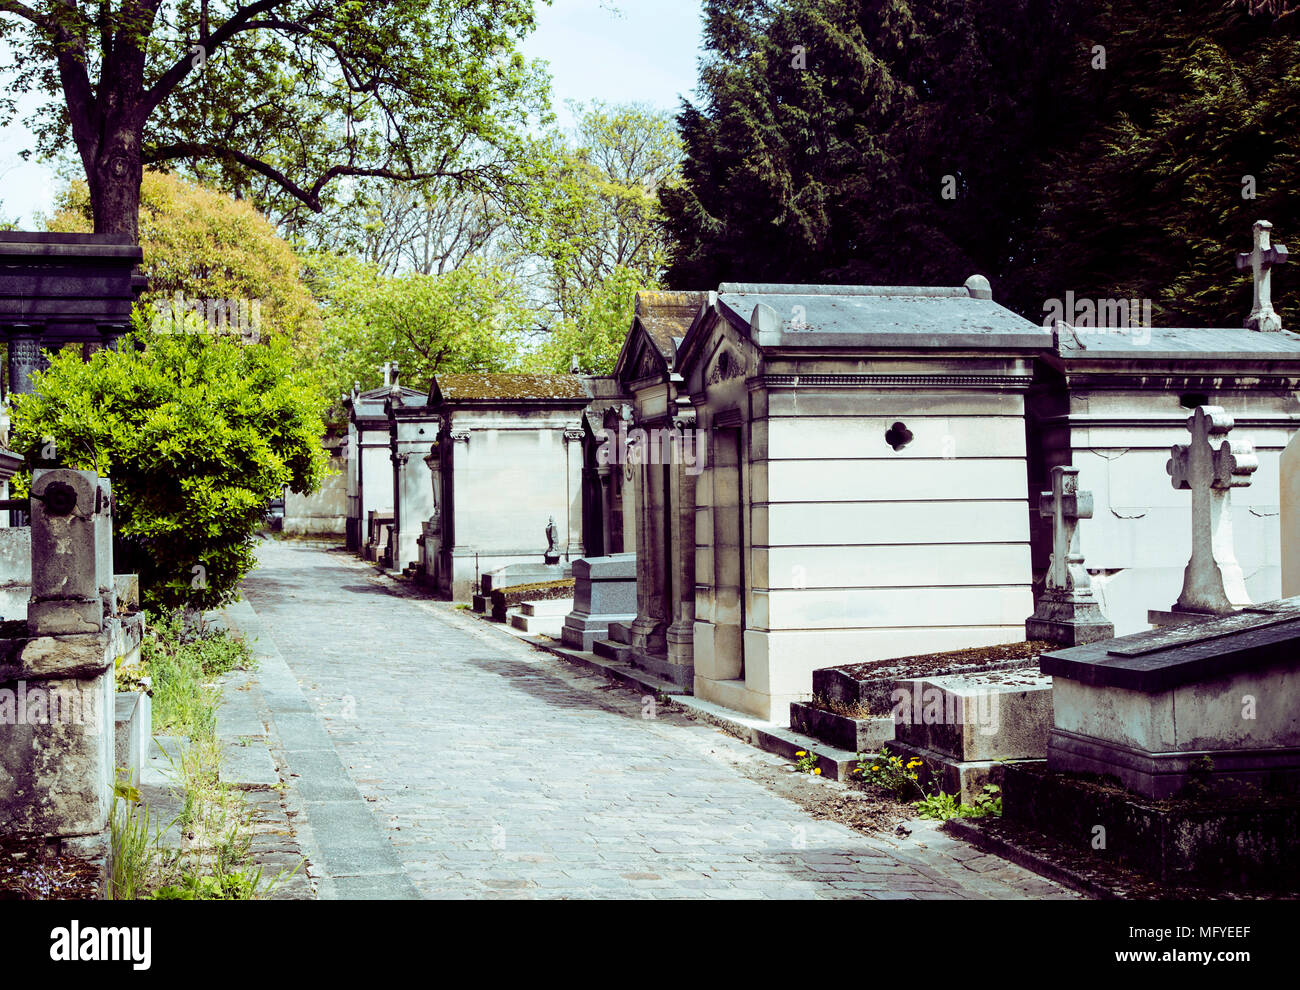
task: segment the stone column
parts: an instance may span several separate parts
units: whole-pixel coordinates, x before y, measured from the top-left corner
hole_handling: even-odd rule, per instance
[[[13,323],[2,327],[8,341],[8,369],[9,391],[19,394],[28,394],[34,391],[31,379],[32,372],[43,370],[45,363],[40,352],[41,327],[34,324]]]
[[[0,819],[10,831],[44,837],[67,851],[101,860],[107,853],[108,821],[114,789],[115,746],[114,659],[137,652],[142,625],[137,617],[127,622],[118,619],[101,591],[112,586],[110,490],[93,472],[36,468],[32,480],[32,594],[25,631],[7,643],[8,664],[0,664],[0,688],[23,699],[16,724],[6,727],[0,754],[0,778],[8,782],[0,796]]]
[[[645,463],[649,450],[643,449],[640,454],[642,463],[636,465],[637,491],[637,587],[638,615],[631,629],[631,644],[637,652],[662,656],[666,651],[665,629],[666,621],[664,578],[665,574],[664,561],[666,535],[663,531],[662,465]]]
[[[694,432],[674,434],[670,518],[672,530],[668,537],[671,542],[674,592],[671,608],[672,622],[666,634],[668,661],[672,668],[673,680],[688,687],[693,683],[693,649],[695,610],[695,497],[696,475],[687,470],[687,456],[681,445],[693,442]]]
[[[613,516],[613,485],[610,464],[598,465],[596,469],[600,502],[602,535],[602,545],[606,555],[613,553],[611,541],[613,530],[612,522]],[[621,470],[621,466],[616,464],[613,468]]]

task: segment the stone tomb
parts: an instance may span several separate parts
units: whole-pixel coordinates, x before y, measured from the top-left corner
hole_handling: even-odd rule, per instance
[[[384,404],[392,397],[394,366],[390,363],[384,366],[385,385],[362,392],[357,385],[343,401],[349,417],[346,445],[347,495],[346,544],[349,549],[365,554],[366,544],[374,545],[375,535],[369,523],[372,512],[391,517],[394,501],[393,485],[394,479],[390,445],[389,420]],[[424,392],[399,385],[399,394],[403,402],[423,400]]]
[[[425,575],[439,594],[467,602],[476,591],[481,576],[511,563],[543,563],[549,546],[548,523],[553,518],[559,567],[582,555],[582,460],[580,418],[590,399],[585,379],[578,375],[502,374],[439,374],[432,383],[425,407],[405,423],[408,438],[424,426],[424,450],[430,457],[411,458],[406,470],[418,459],[427,496],[418,501],[427,520],[437,522],[424,535]],[[414,545],[404,551],[403,566],[416,559]]]
[[[1165,798],[1177,793],[1195,775],[1223,785],[1250,784],[1265,790],[1300,790],[1300,597],[1245,608],[1236,614],[1197,621],[1046,654],[1039,660],[1042,673],[1053,676],[1054,725],[1048,747],[1048,769],[1114,775],[1129,789],[1148,797]]]
[[[637,294],[631,328],[616,363],[615,376],[630,399],[625,416],[605,415],[602,442],[596,451],[598,464],[622,475],[622,486],[635,491],[629,528],[635,533],[636,613],[623,640],[595,640],[594,649],[600,656],[627,661],[685,689],[691,689],[695,675],[693,647],[696,594],[695,485],[708,453],[694,428],[695,414],[677,366],[678,346],[709,298],[707,293],[644,291]],[[614,506],[606,510],[613,528]]]
[[[838,664],[1019,641],[1033,607],[1024,395],[1031,384],[1034,358],[1051,344],[1051,333],[994,303],[985,279],[975,277],[953,288],[726,284],[712,294],[678,348],[677,365],[707,444],[706,465],[695,484],[694,694],[726,706],[784,723],[791,702],[807,699],[814,669]]]
[[[632,623],[636,617],[636,554],[624,553],[576,560],[573,564],[575,587],[574,608],[564,619],[561,638],[564,645],[583,652],[592,652],[595,641],[608,639],[610,623]]]
[[[1187,562],[1186,536],[1194,507],[1186,492],[1172,486],[1165,468],[1172,446],[1187,443],[1186,420],[1199,405],[1231,409],[1236,428],[1251,437],[1258,465],[1250,486],[1234,492],[1236,556],[1248,600],[1267,601],[1282,596],[1279,526],[1279,463],[1282,452],[1300,428],[1300,335],[1281,329],[1271,306],[1263,307],[1256,283],[1257,328],[1076,327],[1058,322],[1050,345],[1039,359],[1027,405],[1030,436],[1030,480],[1035,492],[1048,489],[1051,467],[1069,464],[1079,469],[1079,485],[1094,493],[1093,515],[1078,523],[1095,591],[1104,610],[1120,635],[1146,630],[1150,609],[1166,610],[1180,595]],[[1047,519],[1035,519],[1035,570],[1047,567]],[[1246,255],[1242,267],[1255,267],[1254,254],[1261,254],[1260,278],[1268,274],[1267,252],[1279,247],[1262,241],[1256,229],[1256,251]]]

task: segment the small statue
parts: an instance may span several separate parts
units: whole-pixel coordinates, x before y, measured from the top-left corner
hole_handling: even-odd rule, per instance
[[[545,531],[548,544],[544,557],[544,562],[549,565],[558,563],[559,559],[558,546],[558,530],[553,516],[549,517],[547,526]]]

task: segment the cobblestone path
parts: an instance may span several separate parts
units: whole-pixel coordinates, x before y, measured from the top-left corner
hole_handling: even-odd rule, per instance
[[[261,625],[261,651],[284,659],[263,664],[262,689],[272,709],[298,827],[321,897],[760,898],[1012,898],[1077,896],[1057,885],[914,821],[912,836],[870,835],[813,816],[743,772],[748,761],[781,762],[681,713],[661,708],[647,720],[640,696],[574,667],[444,603],[421,599],[346,553],[268,541],[244,589]],[[808,778],[809,787],[841,787],[834,782]]]

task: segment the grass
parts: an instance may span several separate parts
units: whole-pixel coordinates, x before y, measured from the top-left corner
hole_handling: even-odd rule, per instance
[[[866,719],[873,716],[869,706],[861,701],[847,703],[837,699],[832,699],[822,695],[814,695],[810,704],[815,708],[848,718],[857,719]]]
[[[144,673],[127,672],[120,679],[146,685],[153,696],[153,732],[188,737],[174,762],[183,807],[171,824],[151,827],[149,808],[136,802],[130,788],[120,787],[111,821],[114,864],[112,895],[115,899],[255,899],[267,897],[285,876],[267,880],[249,865],[253,823],[240,792],[220,781],[222,745],[216,734],[216,714],[222,692],[216,678],[238,668],[251,669],[254,661],[246,645],[239,639],[176,611],[149,617],[141,652]],[[175,827],[181,840],[178,849],[163,848],[162,836]]]

